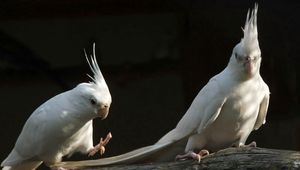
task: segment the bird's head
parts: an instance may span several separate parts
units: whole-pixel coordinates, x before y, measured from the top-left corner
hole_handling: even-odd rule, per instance
[[[90,60],[88,57],[85,51],[84,50],[86,58],[86,59],[89,65],[92,72],[93,72],[93,76],[87,75],[94,81],[87,83],[82,83],[80,84],[76,87],[78,91],[80,96],[83,100],[79,100],[82,102],[80,104],[85,106],[84,108],[88,109],[87,112],[92,113],[94,117],[101,117],[99,118],[104,119],[107,117],[112,100],[110,92],[105,80],[101,72],[96,60],[95,51],[95,42],[93,45],[93,53],[90,57]]]
[[[232,65],[245,75],[246,77],[250,78],[254,76],[255,74],[259,73],[259,71],[261,60],[261,53],[259,45],[257,27],[257,14],[258,6],[256,3],[254,8],[250,13],[250,10],[248,10],[247,16],[244,28],[243,29],[244,35],[240,42],[234,47],[230,61],[231,66]]]

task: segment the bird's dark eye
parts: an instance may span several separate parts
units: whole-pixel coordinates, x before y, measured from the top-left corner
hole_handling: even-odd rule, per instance
[[[233,55],[235,55],[235,59],[239,62],[243,61],[244,59],[244,57],[243,56],[236,53]]]
[[[239,60],[238,54],[236,53],[234,53],[234,55],[237,61],[238,60]]]
[[[93,98],[91,98],[90,101],[91,104],[94,105],[96,104],[96,100]]]

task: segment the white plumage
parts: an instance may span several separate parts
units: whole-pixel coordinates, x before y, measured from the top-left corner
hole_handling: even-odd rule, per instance
[[[37,168],[44,161],[48,166],[60,161],[61,161],[62,156],[71,155],[75,152],[89,153],[93,148],[93,132],[92,119],[99,117],[103,119],[107,116],[111,102],[111,95],[97,63],[95,53],[95,43],[93,47],[94,51],[93,56],[91,56],[91,61],[87,60],[91,69],[94,74],[92,78],[94,82],[86,83],[81,83],[74,88],[51,98],[36,109],[27,120],[17,140],[13,149],[6,159],[2,163],[3,169],[22,170],[29,170]]]
[[[101,166],[111,164],[129,163],[145,161],[173,161],[176,155],[184,152],[188,153],[205,149],[212,151],[216,151],[227,147],[234,146],[239,147],[244,146],[249,134],[254,130],[258,129],[261,125],[265,123],[269,100],[269,88],[260,75],[261,53],[259,46],[257,28],[257,13],[258,7],[256,4],[251,13],[248,11],[245,25],[243,30],[245,35],[238,44],[234,48],[227,67],[220,73],[210,79],[208,83],[202,88],[183,117],[179,122],[176,127],[159,140],[156,144],[142,148],[136,150],[119,156],[96,160],[75,162],[67,162],[59,164],[68,167],[93,166]]]

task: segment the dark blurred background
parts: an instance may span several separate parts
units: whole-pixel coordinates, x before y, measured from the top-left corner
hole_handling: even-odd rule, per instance
[[[0,134],[1,138],[0,157],[1,161],[6,157],[12,148],[27,118],[40,104],[57,94],[75,87],[78,83],[90,81],[86,74],[91,73],[85,60],[83,48],[91,52],[93,42],[96,42],[96,52],[100,66],[110,89],[113,99],[109,117],[105,121],[94,120],[94,135],[95,143],[110,130],[114,136],[107,148],[107,156],[120,154],[139,147],[152,144],[174,127],[183,115],[198,92],[212,76],[218,73],[226,67],[233,47],[239,42],[243,34],[241,28],[244,24],[248,8],[253,8],[255,1],[226,0],[222,1],[205,0],[87,0],[70,1],[66,0],[23,0],[19,1],[5,0],[0,4],[0,77],[1,123]],[[266,124],[257,131],[251,134],[248,141],[256,140],[259,147],[300,150],[300,115],[298,107],[299,99],[299,59],[300,33],[299,29],[300,1],[259,0],[258,24],[259,38],[262,55],[261,75],[270,88],[271,98]]]

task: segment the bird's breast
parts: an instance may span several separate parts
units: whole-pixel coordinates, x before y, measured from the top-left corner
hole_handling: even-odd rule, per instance
[[[257,92],[253,92],[250,88],[247,93],[241,92],[245,90],[243,89],[237,91],[227,98],[227,100],[224,104],[217,119],[208,127],[207,131],[209,131],[208,136],[210,143],[214,143],[214,146],[223,146],[223,144],[228,145],[240,140],[244,142],[253,129],[258,113],[260,100],[260,96]]]
[[[229,126],[233,129],[240,130],[245,125],[248,123],[253,123],[254,126],[254,124],[258,113],[260,101],[258,95],[254,93],[250,92],[251,93],[245,93],[238,95],[240,94],[230,96],[225,103],[222,108],[219,116],[216,121],[216,123],[224,123],[229,124]]]

